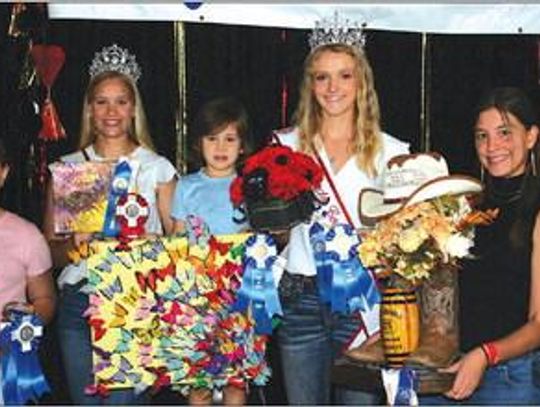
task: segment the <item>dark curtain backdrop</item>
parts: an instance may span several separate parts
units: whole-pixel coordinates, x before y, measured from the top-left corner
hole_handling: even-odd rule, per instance
[[[430,116],[432,149],[443,152],[447,158],[450,167],[455,171],[460,171],[479,176],[479,170],[472,140],[473,110],[480,95],[494,86],[517,86],[526,90],[539,110],[538,89],[538,36],[526,35],[434,35],[430,37],[431,65],[432,72],[431,81],[431,112]]]
[[[287,112],[283,114],[287,119],[292,114],[298,91],[297,84],[301,75],[302,61],[307,50],[303,31],[253,27],[185,23],[187,67],[187,102],[188,136],[191,120],[204,103],[212,98],[231,95],[237,97],[245,106],[250,116],[252,143],[256,149],[271,135],[271,131],[282,126],[282,91],[283,81],[287,87],[289,101]]]

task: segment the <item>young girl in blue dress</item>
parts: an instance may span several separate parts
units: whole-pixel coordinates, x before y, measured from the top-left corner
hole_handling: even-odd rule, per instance
[[[237,100],[230,98],[220,98],[208,102],[200,111],[194,123],[194,151],[200,162],[200,169],[196,172],[181,177],[175,191],[171,214],[174,221],[173,231],[178,234],[189,230],[188,219],[200,219],[207,225],[211,234],[218,235],[237,233],[247,229],[247,223],[239,223],[234,220],[234,209],[230,199],[229,188],[236,175],[238,162],[247,151],[248,119],[245,109]],[[246,396],[245,384],[226,385],[223,391],[225,405],[235,405],[244,404]],[[208,388],[194,388],[190,390],[189,401],[192,405],[211,403],[212,393]]]

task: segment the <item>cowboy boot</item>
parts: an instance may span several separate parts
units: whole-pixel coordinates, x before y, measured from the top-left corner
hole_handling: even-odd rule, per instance
[[[359,346],[355,348],[347,350],[344,354],[347,357],[355,361],[368,364],[374,364],[381,365],[385,364],[385,356],[381,338],[379,334],[371,337],[364,342]]]
[[[419,347],[406,359],[405,365],[419,365],[433,368],[446,367],[454,361],[458,354],[458,323],[457,318],[458,302],[457,268],[449,265],[442,265],[439,269],[433,272],[431,278],[424,282],[419,291],[419,297],[421,309],[421,330]]]

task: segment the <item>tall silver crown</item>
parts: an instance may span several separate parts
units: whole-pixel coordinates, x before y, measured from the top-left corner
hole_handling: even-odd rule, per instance
[[[362,50],[365,44],[365,34],[363,31],[363,25],[361,25],[355,21],[340,17],[336,10],[332,19],[323,18],[322,20],[315,23],[315,27],[309,37],[308,41],[312,51],[318,47],[324,45],[341,43],[356,47],[361,50]]]
[[[89,69],[89,73],[91,78],[101,73],[108,71],[114,71],[119,72],[128,76],[135,82],[137,82],[141,75],[141,70],[135,59],[135,56],[130,54],[128,49],[120,48],[116,43],[108,47],[104,47],[100,52],[96,52]]]

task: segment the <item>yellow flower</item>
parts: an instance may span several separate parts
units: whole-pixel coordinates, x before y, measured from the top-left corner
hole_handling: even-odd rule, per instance
[[[425,230],[421,228],[412,227],[401,232],[398,242],[398,247],[406,253],[412,253],[416,251],[429,236]]]

